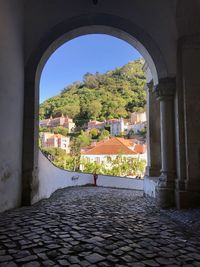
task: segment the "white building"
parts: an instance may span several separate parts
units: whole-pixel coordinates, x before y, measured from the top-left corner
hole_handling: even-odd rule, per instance
[[[122,134],[125,130],[124,119],[122,118],[118,119],[113,119],[107,120],[107,123],[110,127],[110,132],[111,136],[118,136]]]
[[[133,124],[142,123],[147,121],[146,112],[133,112],[135,113],[131,113],[130,123]]]
[[[146,145],[142,144],[138,144],[134,141],[136,140],[113,137],[113,138],[101,141],[92,146],[82,150],[81,153],[81,159],[90,162],[102,163],[109,167],[109,159],[114,160],[117,156],[121,155],[124,157],[131,158],[135,158],[147,160]]]
[[[66,137],[60,134],[55,134],[47,132],[43,132],[42,134],[41,132],[41,143],[42,147],[51,147],[60,148],[64,150],[65,150],[66,153],[69,153],[70,151],[69,145],[70,139],[69,137]]]
[[[147,127],[147,123],[145,122],[140,123],[132,124],[128,125],[128,127],[127,131],[129,132],[131,130],[135,133],[133,134],[137,134],[142,130],[143,130]]]

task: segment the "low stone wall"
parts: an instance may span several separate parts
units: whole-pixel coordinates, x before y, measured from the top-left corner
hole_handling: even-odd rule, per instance
[[[58,189],[59,189],[72,186],[79,186],[93,183],[93,175],[91,174],[72,172],[68,171],[58,168],[51,163],[42,153],[43,152],[39,151],[38,166],[38,170],[39,188],[37,193],[33,198],[31,203],[35,203],[42,199],[50,197],[50,195]]]
[[[67,171],[56,167],[43,155],[41,151],[39,151],[38,166],[38,175],[39,185],[38,192],[33,196],[32,200],[32,204],[37,202],[42,199],[50,197],[52,193],[59,189],[67,187],[76,186],[88,185],[89,184],[93,185],[94,183],[93,174],[73,172]],[[97,181],[97,186],[130,189],[143,190],[143,180],[131,178],[119,177],[111,176],[99,175]]]
[[[143,190],[143,185],[144,181],[143,179],[139,179],[124,177],[109,176],[103,175],[98,175],[97,184],[97,186],[110,187],[117,188],[132,189],[139,190]]]
[[[156,187],[158,183],[158,177],[153,177],[145,176],[144,179],[144,194],[145,196],[149,196],[155,198],[156,196]]]

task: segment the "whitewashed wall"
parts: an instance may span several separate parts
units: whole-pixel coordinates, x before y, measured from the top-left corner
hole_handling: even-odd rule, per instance
[[[118,188],[130,189],[143,190],[143,180],[141,179],[129,178],[123,177],[109,176],[103,175],[99,175],[97,181],[97,186],[109,187]]]
[[[24,52],[23,50],[24,46],[23,15],[24,5],[22,1],[4,0],[0,0],[0,113],[1,119],[0,142],[0,212],[15,208],[21,205],[21,195],[22,187],[21,189],[22,180],[21,182],[22,172],[21,168],[22,164],[22,155],[23,109],[24,81]]]
[[[79,173],[66,171],[56,167],[39,151],[38,167],[38,171],[39,187],[37,194],[33,197],[32,202],[33,203],[34,203],[42,199],[50,197],[50,195],[58,189],[59,189],[72,186],[79,186],[93,183],[93,175],[91,174]]]
[[[67,171],[56,167],[39,151],[38,168],[38,172],[39,186],[37,194],[33,196],[32,200],[32,204],[37,202],[42,199],[50,197],[52,193],[59,189],[72,186],[78,186],[90,184],[94,184],[93,176],[92,174],[72,172]],[[109,176],[99,175],[98,177],[97,184],[98,186],[109,187],[131,189],[143,190],[143,180],[136,179],[132,178],[117,177],[113,176]]]

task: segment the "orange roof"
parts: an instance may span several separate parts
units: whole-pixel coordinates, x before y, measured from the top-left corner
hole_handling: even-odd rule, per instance
[[[111,139],[98,142],[96,146],[84,152],[82,152],[82,154],[95,155],[107,155],[126,154],[136,154],[136,152],[130,149],[129,148],[125,143],[127,142],[125,140],[124,143],[121,139],[126,140],[122,138],[118,138],[114,137],[115,138],[111,138]]]
[[[135,139],[131,139],[117,138],[117,139],[121,142],[126,146],[130,147],[134,145],[135,143]]]
[[[146,147],[145,145],[137,144],[136,144],[134,148],[134,150],[137,154],[141,154],[145,153]]]

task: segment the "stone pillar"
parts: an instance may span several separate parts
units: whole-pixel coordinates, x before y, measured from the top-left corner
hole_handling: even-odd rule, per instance
[[[161,137],[161,173],[156,190],[156,198],[159,206],[163,208],[173,207],[175,204],[175,195],[174,191],[175,183],[175,140],[174,117],[174,105],[175,83],[175,79],[171,78],[164,78],[159,80],[159,84],[155,89],[156,96],[160,103],[160,115]]]
[[[183,107],[181,115],[182,121],[181,120],[182,125],[181,132],[179,130],[178,135],[179,139],[186,144],[179,143],[180,148],[179,165],[176,187],[176,204],[178,208],[200,207],[200,122],[199,118],[200,110],[200,76],[199,72],[200,60],[200,34],[190,36],[186,36],[179,40],[178,53],[179,54],[178,61],[178,76],[179,80],[178,95],[178,104]]]
[[[146,170],[146,175],[152,177],[156,177],[160,176],[161,163],[160,142],[160,109],[159,102],[156,98],[154,93],[153,92],[153,82],[146,84],[147,98],[147,146],[148,160]]]

